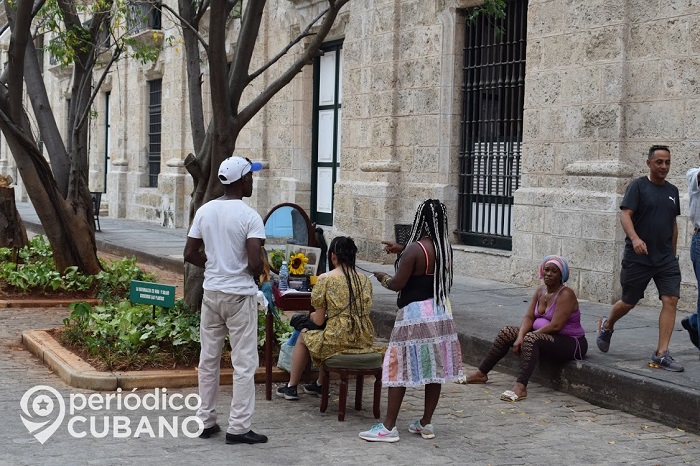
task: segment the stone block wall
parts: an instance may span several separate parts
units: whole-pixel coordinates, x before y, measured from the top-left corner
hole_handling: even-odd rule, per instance
[[[696,163],[700,144],[695,130],[697,118],[692,111],[698,92],[692,82],[700,70],[700,61],[692,29],[700,17],[700,6],[691,2],[629,1],[607,1],[571,2],[563,0],[532,0],[529,7],[523,172],[523,187],[516,194],[516,229],[513,253],[516,269],[525,268],[548,248],[567,257],[572,265],[571,285],[582,298],[612,303],[620,297],[619,273],[625,235],[619,223],[619,203],[629,180],[649,172],[645,163],[647,147],[658,143],[671,145],[673,165],[669,180],[686,192],[685,171]],[[695,281],[687,254],[691,232],[687,225],[687,196],[682,196],[678,248],[683,276],[681,308],[692,309],[695,305]],[[647,291],[644,304],[658,306],[658,297],[653,282]]]
[[[648,145],[662,142],[672,147],[673,163],[670,179],[685,194],[685,170],[699,163],[700,146],[700,3],[692,1],[632,0],[529,0],[522,172],[520,188],[515,194],[514,227],[512,252],[459,245],[455,240],[455,266],[459,273],[529,285],[539,283],[534,272],[542,255],[561,254],[571,260],[571,285],[581,298],[611,303],[620,296],[619,271],[624,238],[619,222],[619,202],[630,179],[647,173],[644,161]],[[462,71],[465,11],[480,0],[354,0],[345,7],[327,40],[343,39],[343,83],[341,167],[334,194],[335,216],[330,236],[346,233],[356,238],[362,259],[391,260],[383,252],[379,241],[394,237],[394,224],[412,222],[417,204],[427,197],[438,198],[447,204],[452,228],[457,224]],[[103,88],[110,91],[112,173],[107,176],[107,202],[111,216],[149,220],[169,226],[186,226],[192,181],[181,165],[191,148],[183,51],[166,46],[155,64],[144,65],[128,60],[120,62]],[[241,131],[236,150],[265,164],[265,170],[255,177],[254,197],[249,202],[263,215],[280,202],[294,202],[308,210],[311,202],[313,67],[308,65]],[[251,69],[261,66],[294,38],[326,5],[320,0],[271,0],[267,6]],[[162,168],[158,189],[147,188],[147,79],[163,78],[163,129]],[[683,276],[681,308],[694,309],[696,288],[688,251],[692,230],[687,221],[687,195],[682,193],[678,244]],[[302,52],[296,47],[246,89],[242,104],[249,102]],[[90,182],[96,191],[103,179],[103,140],[99,117],[93,124]],[[57,76],[49,91],[58,109],[66,96],[65,77]],[[12,170],[13,165],[1,147],[0,170]],[[233,54],[237,31],[235,23],[229,34],[228,53]],[[643,303],[658,305],[652,284]],[[204,80],[205,108],[209,77],[205,67]]]

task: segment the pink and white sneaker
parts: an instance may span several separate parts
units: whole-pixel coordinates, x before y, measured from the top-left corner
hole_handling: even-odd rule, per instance
[[[396,427],[390,430],[386,429],[382,422],[372,427],[370,430],[361,432],[359,435],[359,437],[367,441],[374,442],[397,442],[400,440],[398,431]]]

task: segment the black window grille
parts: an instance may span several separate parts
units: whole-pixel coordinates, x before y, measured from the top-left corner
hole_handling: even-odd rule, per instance
[[[71,107],[72,99],[67,97],[66,101],[66,105],[65,136],[65,143],[66,149],[70,151],[72,147],[72,134],[71,111]]]
[[[135,34],[145,30],[159,30],[162,28],[161,23],[162,15],[160,3],[154,2],[132,2],[128,5],[127,22],[127,28],[131,34]]]
[[[42,75],[44,71],[45,66],[44,61],[44,36],[42,35],[36,38],[34,42],[38,61]]]
[[[458,233],[461,243],[508,250],[512,248],[512,210],[514,194],[520,182],[523,109],[524,100],[527,0],[507,0],[506,18],[499,21],[481,14],[475,21],[466,23],[462,97],[462,125],[461,134]]]
[[[161,141],[162,109],[161,105],[162,97],[162,80],[157,80],[149,81],[149,141],[148,158],[149,180],[149,187],[158,187],[158,176],[160,172],[161,164]]]
[[[101,25],[96,39],[97,53],[101,53],[107,50],[111,47],[111,34],[109,28],[110,19],[106,19],[108,20]],[[88,30],[89,30],[92,24],[93,18],[91,18],[83,22],[83,26]]]
[[[50,53],[49,58],[49,63],[52,67],[59,64],[59,60],[57,56],[52,53]],[[55,38],[50,40],[51,46],[55,45],[59,42],[59,38]]]

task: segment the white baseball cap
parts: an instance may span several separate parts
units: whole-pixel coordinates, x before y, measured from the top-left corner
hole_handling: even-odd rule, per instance
[[[258,162],[253,162],[247,158],[233,156],[225,159],[221,164],[218,173],[218,177],[221,183],[227,185],[236,182],[248,173],[258,171],[262,169],[262,164]]]

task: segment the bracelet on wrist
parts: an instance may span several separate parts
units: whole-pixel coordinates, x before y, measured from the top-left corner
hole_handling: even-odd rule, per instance
[[[388,289],[389,288],[388,283],[391,278],[389,275],[385,275],[383,279],[381,280],[381,284],[383,287]]]

